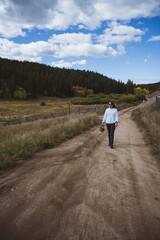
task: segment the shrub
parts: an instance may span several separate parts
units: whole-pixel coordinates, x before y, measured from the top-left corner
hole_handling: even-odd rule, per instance
[[[41,101],[40,105],[42,106],[46,106],[46,102],[45,101]]]
[[[137,95],[131,94],[125,95],[127,94],[110,94],[108,95],[100,93],[101,94],[97,94],[90,96],[90,95],[84,98],[80,97],[76,97],[71,100],[73,104],[77,105],[81,105],[98,104],[106,104],[110,101],[112,101],[116,103],[122,103],[122,102],[126,103],[130,103],[139,102],[143,100],[146,100],[145,94],[141,94]]]
[[[26,90],[25,90],[21,88],[20,88],[14,91],[14,98],[19,99],[26,99],[27,95]]]

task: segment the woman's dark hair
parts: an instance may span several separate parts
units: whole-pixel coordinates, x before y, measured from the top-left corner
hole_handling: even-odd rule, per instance
[[[110,101],[108,102],[114,107],[112,108],[116,108],[116,107],[114,103],[115,102]]]

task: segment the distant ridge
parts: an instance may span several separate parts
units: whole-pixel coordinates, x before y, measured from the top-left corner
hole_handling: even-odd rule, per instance
[[[158,83],[143,84],[139,84],[138,86],[142,87],[140,88],[145,88],[150,90],[150,92],[153,92],[157,90],[160,91],[160,82],[156,82]]]

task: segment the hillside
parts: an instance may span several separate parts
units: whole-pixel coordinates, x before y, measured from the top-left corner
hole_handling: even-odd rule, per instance
[[[26,92],[28,97],[33,98],[37,96],[59,96],[57,97],[71,96],[73,95],[72,88],[73,86],[77,86],[86,87],[87,89],[91,89],[96,93],[100,92],[109,94],[110,93],[125,93],[129,92],[133,90],[133,84],[130,80],[128,85],[122,82],[115,80],[94,72],[88,71],[83,71],[79,70],[54,68],[43,64],[27,62],[26,61],[22,62],[13,60],[4,59],[0,58],[0,97],[13,97],[15,89],[24,89]]]
[[[141,86],[139,87],[144,88],[149,89],[150,92],[155,92],[153,91],[159,90],[160,92],[160,82],[156,82],[158,83],[146,84],[141,84],[137,86]]]
[[[66,69],[56,68],[42,64],[24,61],[25,62],[0,58],[0,98],[11,98],[15,97],[21,93],[15,92],[20,90],[25,92],[20,92],[26,96],[24,97],[16,97],[18,98],[35,98],[39,96],[69,97],[73,95],[73,86],[79,86],[84,88],[91,89],[96,93],[103,93],[107,94],[114,93],[133,93],[133,90],[136,86],[130,79],[126,84],[121,81],[117,81],[111,78],[106,77],[101,74],[94,72],[82,70]],[[137,85],[143,88],[149,89],[150,91],[154,91],[160,88],[160,81],[159,83],[147,84],[143,84]]]

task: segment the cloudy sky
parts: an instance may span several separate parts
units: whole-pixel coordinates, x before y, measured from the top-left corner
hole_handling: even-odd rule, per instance
[[[137,83],[151,83],[160,81],[160,0],[59,0],[0,0],[0,57],[10,59],[25,60],[42,63],[53,66],[94,71],[115,79],[125,82],[130,79]]]

